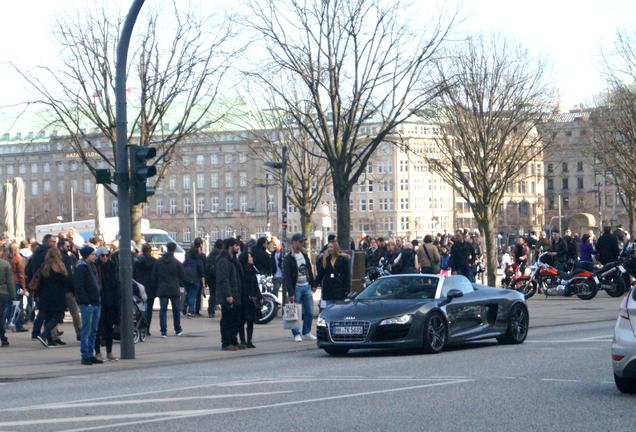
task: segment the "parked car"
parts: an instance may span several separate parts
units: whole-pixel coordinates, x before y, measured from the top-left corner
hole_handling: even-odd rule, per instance
[[[618,319],[615,326],[611,352],[614,376],[616,385],[619,390],[624,393],[636,394],[636,290],[633,286],[626,294],[621,302]]]

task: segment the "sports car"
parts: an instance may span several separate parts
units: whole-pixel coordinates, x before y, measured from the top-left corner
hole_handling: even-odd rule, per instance
[[[351,349],[384,348],[416,348],[428,353],[439,353],[449,344],[492,338],[496,338],[501,344],[522,344],[526,338],[529,325],[529,313],[523,294],[516,291],[489,287],[471,282],[464,276],[444,276],[421,274],[383,276],[358,294],[343,303],[330,305],[319,316],[317,322],[317,345],[331,355],[344,355]]]

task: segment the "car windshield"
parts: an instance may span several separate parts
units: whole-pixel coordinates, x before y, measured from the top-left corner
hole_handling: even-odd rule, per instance
[[[395,300],[416,299],[434,299],[436,293],[439,280],[437,277],[427,276],[411,276],[407,277],[390,277],[378,279],[357,296],[355,300],[384,300],[391,299]]]
[[[170,242],[177,242],[168,235],[163,233],[143,233],[144,240],[152,246],[156,246],[165,245]],[[177,243],[177,252],[184,252],[184,251]]]

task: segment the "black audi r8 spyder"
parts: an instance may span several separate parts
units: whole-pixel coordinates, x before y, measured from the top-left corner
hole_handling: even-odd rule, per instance
[[[447,345],[490,338],[495,338],[502,344],[523,344],[528,332],[529,315],[523,294],[516,291],[490,287],[472,283],[465,276],[444,276],[419,274],[408,274],[381,277],[357,295],[343,303],[330,305],[319,316],[317,322],[317,345],[329,354],[342,355],[353,349],[384,348],[418,348],[427,353],[440,353]]]

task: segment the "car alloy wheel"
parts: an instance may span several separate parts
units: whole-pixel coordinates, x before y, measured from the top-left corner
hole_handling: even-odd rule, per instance
[[[434,312],[429,317],[425,328],[425,332],[423,348],[426,353],[440,353],[444,348],[447,341],[447,328],[444,316],[439,313]]]
[[[528,312],[525,306],[521,304],[514,304],[510,310],[508,316],[508,323],[505,335],[497,337],[498,342],[502,344],[520,344],[524,342],[527,336],[529,327],[529,319]]]

